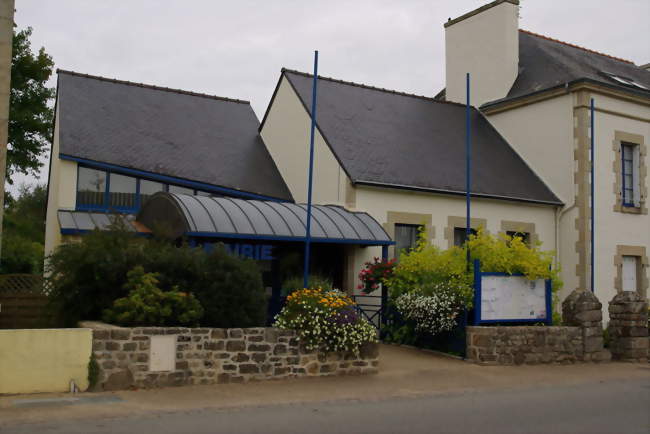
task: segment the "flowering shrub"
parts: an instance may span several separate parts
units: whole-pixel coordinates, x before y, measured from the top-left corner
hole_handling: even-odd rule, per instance
[[[114,301],[112,308],[104,311],[103,319],[108,322],[124,326],[173,326],[177,325],[190,326],[198,326],[198,321],[203,315],[204,311],[200,303],[191,293],[181,292],[175,287],[168,291],[162,291],[158,286],[158,273],[145,273],[143,267],[137,266],[127,273],[128,280],[124,288],[130,291],[127,297],[119,298]]]
[[[421,332],[435,335],[441,332],[452,330],[463,307],[462,292],[449,283],[442,283],[433,286],[427,294],[418,289],[400,295],[395,301],[395,305],[398,311],[406,321],[410,321],[414,323],[416,332]]]
[[[286,303],[282,310],[276,317],[275,326],[279,328],[296,330],[301,344],[309,351],[331,352],[336,351],[352,352],[358,354],[361,346],[366,343],[376,341],[376,331],[372,325],[360,317],[355,308],[355,304],[349,297],[337,290],[324,290],[320,289],[304,289],[294,292],[287,297]]]
[[[393,276],[393,272],[395,267],[395,259],[388,260],[388,261],[375,257],[373,262],[366,262],[363,269],[360,271],[359,276],[361,283],[358,287],[358,289],[363,290],[364,293],[368,294],[379,288],[379,284],[382,284]]]

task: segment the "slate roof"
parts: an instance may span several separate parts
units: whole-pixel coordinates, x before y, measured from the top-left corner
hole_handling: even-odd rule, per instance
[[[317,118],[318,128],[347,174],[354,183],[462,194],[465,190],[465,105],[437,101],[431,98],[385,90],[319,76]],[[488,197],[556,204],[562,203],[477,109],[471,108],[473,150],[472,193]],[[283,74],[296,91],[306,110],[310,114],[313,75],[283,69]]]
[[[581,79],[586,79],[622,89],[626,91],[650,97],[650,73],[629,61],[611,56],[553,39],[524,30],[519,30],[519,62],[520,68],[518,76],[508,94],[507,100]],[[647,91],[636,87],[623,85],[607,75],[607,73],[630,79],[646,87]]]
[[[258,133],[259,122],[252,109],[249,102],[166,88],[116,80],[59,70],[57,95],[60,153],[66,155],[233,189],[279,199],[292,200],[292,196]]]
[[[506,97],[486,103],[481,107],[486,107],[520,97],[581,80],[586,80],[627,92],[646,97],[650,97],[650,72],[636,65],[630,61],[601,53],[582,47],[520,29],[519,34],[519,71],[518,76]],[[624,85],[612,78],[609,74],[632,80],[647,88],[646,90],[633,86]],[[444,89],[434,98],[445,99]]]

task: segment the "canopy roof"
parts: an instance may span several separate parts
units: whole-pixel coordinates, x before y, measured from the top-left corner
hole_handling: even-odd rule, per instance
[[[304,241],[306,232],[306,205],[268,201],[233,199],[235,198],[197,196],[160,192],[151,197],[138,214],[137,221],[150,229],[162,224],[176,236],[254,239],[261,239],[283,241]],[[370,245],[385,245],[394,244],[380,224],[365,212],[351,212],[342,207],[333,205],[313,205],[312,210],[311,236],[314,242],[342,243]]]

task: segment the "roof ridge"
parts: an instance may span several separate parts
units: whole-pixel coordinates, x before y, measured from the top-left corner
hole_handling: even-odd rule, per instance
[[[404,96],[412,97],[432,102],[456,105],[465,106],[465,104],[449,101],[445,101],[437,100],[432,97],[399,91],[390,89],[382,88],[365,84],[318,75],[318,79],[329,81],[336,83],[344,84],[366,89],[378,91]],[[282,67],[281,73],[288,72],[309,77],[313,77],[313,74]]]
[[[56,74],[63,73],[75,76],[99,80],[107,82],[127,85],[145,88],[155,90],[175,93],[218,100],[246,104],[250,105],[250,101],[213,95],[185,90],[154,85],[117,79],[71,71],[58,68]]]
[[[534,36],[554,42],[569,46],[575,48],[591,53],[595,54],[609,58],[626,63],[628,63],[636,66],[635,63],[629,60],[617,57],[604,53],[567,42],[536,33],[528,30],[523,29],[519,29],[519,32],[525,33]]]

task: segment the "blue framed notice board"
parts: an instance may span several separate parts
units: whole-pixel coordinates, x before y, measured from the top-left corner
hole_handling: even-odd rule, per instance
[[[545,323],[550,325],[552,321],[552,291],[550,279],[529,280],[521,274],[512,274],[493,272],[483,272],[480,267],[480,261],[474,260],[474,325],[497,323]]]

